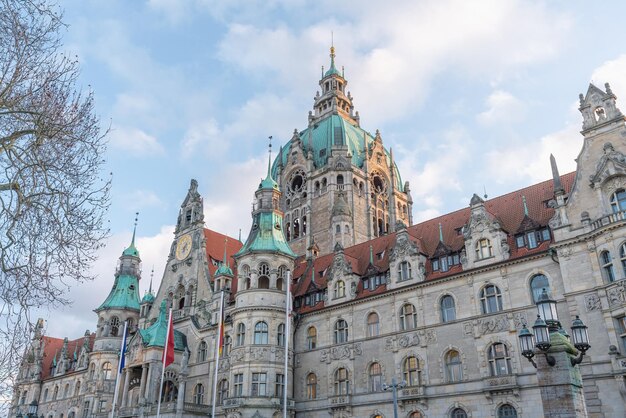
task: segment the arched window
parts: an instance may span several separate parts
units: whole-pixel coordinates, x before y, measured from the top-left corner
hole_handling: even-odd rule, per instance
[[[370,365],[369,370],[369,387],[371,392],[377,392],[382,390],[382,371],[381,367],[379,363],[375,362]]]
[[[200,383],[194,387],[193,394],[193,402],[196,404],[204,404],[204,386]]]
[[[408,418],[424,418],[424,417],[422,413],[418,411],[415,411],[411,413]]]
[[[339,174],[338,176],[337,174],[337,184],[339,185],[343,185],[344,183],[344,179],[343,175]]]
[[[240,322],[237,326],[236,339],[236,344],[237,346],[241,346],[245,344],[245,324]]]
[[[314,326],[310,326],[307,330],[307,347],[310,351],[311,350],[316,348],[317,338],[317,331],[315,327]]]
[[[229,383],[228,380],[224,379],[218,384],[217,404],[222,405],[225,399],[228,398],[229,387]]]
[[[379,334],[379,317],[377,313],[373,312],[371,312],[367,317],[367,335],[370,337],[378,336]]]
[[[103,379],[108,380],[112,379],[112,366],[110,362],[106,362],[102,365],[102,369]]]
[[[266,263],[262,263],[259,265],[258,272],[260,276],[269,276],[270,272],[270,269],[268,264]]]
[[[334,289],[334,298],[340,298],[345,296],[345,284],[342,280],[338,280],[335,284]]]
[[[52,400],[56,400],[58,397],[58,393],[59,387],[57,386],[56,385],[53,391],[53,395]]]
[[[409,280],[412,276],[411,264],[406,261],[402,261],[398,266],[398,280],[400,281]]]
[[[49,400],[48,399],[49,390],[47,387],[44,392],[43,399],[44,402]]]
[[[334,343],[338,344],[348,342],[348,325],[346,321],[340,318],[335,324],[334,329]]]
[[[114,337],[118,336],[120,324],[120,321],[118,317],[114,316],[110,318],[110,336]]]
[[[255,326],[254,333],[254,344],[268,344],[268,326],[266,322],[262,321],[259,321]]]
[[[467,413],[461,408],[455,408],[451,413],[450,417],[453,418],[467,418]]]
[[[269,289],[269,286],[270,280],[268,276],[260,276],[258,279],[258,288],[261,289]]]
[[[335,232],[336,234],[340,234],[341,232],[341,225],[339,224],[338,223],[335,227]]]
[[[177,400],[177,395],[178,389],[175,383],[172,379],[172,377],[165,379],[163,385],[163,390],[161,396],[162,402],[173,402]]]
[[[502,310],[502,300],[501,293],[498,287],[494,285],[486,285],[481,291],[480,295],[481,305],[481,309],[483,314],[487,314],[497,312]]]
[[[405,358],[403,365],[403,373],[404,379],[408,386],[417,386],[420,384],[421,376],[421,372],[419,368],[419,362],[417,358],[413,356]]]
[[[64,388],[63,398],[68,398],[69,396],[70,387],[69,383],[67,383]]]
[[[615,281],[615,276],[612,262],[612,258],[610,252],[605,250],[601,254],[602,271],[604,276],[605,281],[610,282],[608,283]]]
[[[454,350],[450,350],[445,356],[446,379],[447,378],[448,383],[459,382],[462,380],[462,364],[461,357],[458,351]]]
[[[479,240],[476,244],[476,259],[478,260],[488,258],[493,256],[493,253],[491,244],[489,239],[484,238]]]
[[[516,409],[511,405],[509,404],[503,404],[498,408],[497,417],[500,418],[517,418],[517,413]]]
[[[307,399],[312,400],[312,399],[316,399],[317,395],[317,378],[315,374],[313,373],[309,373],[306,380],[307,384]]]
[[[282,323],[278,325],[277,336],[277,345],[280,346],[284,346],[285,344],[285,324]]]
[[[546,276],[542,274],[537,274],[531,278],[530,285],[532,293],[533,302],[536,303],[545,288],[550,295],[550,287],[549,282]]]
[[[349,393],[349,386],[348,371],[344,368],[339,368],[335,373],[334,385],[334,389],[335,395],[345,395]]]
[[[207,358],[207,344],[205,341],[201,341],[198,346],[197,355],[197,362],[205,362]]]
[[[402,331],[415,329],[417,326],[417,313],[415,308],[412,304],[408,303],[402,306],[400,314],[400,326]]]
[[[74,391],[74,396],[78,396],[80,393],[81,385],[81,381],[79,380],[78,382],[77,380]]]
[[[626,210],[626,191],[623,189],[619,189],[611,195],[611,200],[610,202],[612,210],[615,213]]]
[[[95,363],[91,363],[90,368],[89,375],[89,379],[92,380],[94,379],[95,375],[95,370],[96,368]]]
[[[511,373],[511,361],[509,355],[508,350],[506,345],[502,343],[493,343],[489,348],[488,353],[488,357],[490,368],[490,372],[491,376],[507,375]]]
[[[445,295],[441,300],[440,305],[442,322],[447,322],[455,320],[456,318],[455,302],[453,297],[449,295]]]

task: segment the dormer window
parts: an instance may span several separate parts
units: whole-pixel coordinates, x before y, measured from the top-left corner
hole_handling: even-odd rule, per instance
[[[530,249],[533,249],[539,246],[543,242],[551,240],[550,230],[547,228],[543,228],[539,230],[528,231],[522,234],[516,235],[516,247],[521,248],[526,247]]]
[[[476,244],[476,249],[475,247],[476,254],[476,258],[479,260],[491,257],[493,256],[493,251],[491,243],[489,239],[484,238],[479,240]]]
[[[379,286],[385,283],[386,283],[386,277],[383,275],[379,274],[374,276],[366,277],[362,279],[363,285],[363,289],[369,290],[373,290],[377,288]]]

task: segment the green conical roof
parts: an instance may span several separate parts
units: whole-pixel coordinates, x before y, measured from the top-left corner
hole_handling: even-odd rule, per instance
[[[105,301],[94,311],[96,312],[105,309],[129,309],[139,311],[140,306],[138,278],[134,276],[125,274],[117,276],[112,289]]]
[[[253,225],[247,240],[243,246],[235,256],[239,256],[251,252],[261,252],[280,253],[295,258],[296,254],[291,249],[288,244],[282,231],[282,217],[278,212],[261,212],[254,215],[253,220]]]
[[[146,329],[139,331],[144,347],[164,347],[167,334],[167,328],[168,322],[166,310],[166,302],[164,299],[161,303],[159,314],[155,323]],[[181,331],[174,330],[174,348],[181,351],[185,349],[187,345],[186,336]]]
[[[335,66],[335,62],[334,60],[335,56],[334,47],[333,45],[330,50],[331,64],[329,70],[324,74],[324,78],[325,77],[332,75],[337,75],[343,77],[343,75],[339,72]]]
[[[130,256],[140,258],[139,253],[135,245],[136,227],[136,223],[135,225],[131,242],[128,248],[127,248],[123,251],[122,256]]]
[[[141,301],[142,305],[144,303],[149,303],[154,302],[155,298],[155,296],[151,293],[153,292],[147,292],[143,297]]]

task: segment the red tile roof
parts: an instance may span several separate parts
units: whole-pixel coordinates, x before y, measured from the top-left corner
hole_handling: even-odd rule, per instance
[[[204,227],[204,234],[206,242],[206,250],[209,273],[210,273],[210,280],[213,281],[216,272],[224,258],[224,248],[226,244],[226,255],[234,274],[231,286],[232,291],[231,296],[231,301],[236,292],[237,286],[237,277],[235,263],[233,255],[237,253],[243,245],[239,240]]]
[[[57,355],[57,361],[58,363],[64,342],[64,338],[59,338],[44,336],[42,338],[44,348],[42,366],[42,379],[44,380],[51,377],[50,373],[53,360]],[[74,350],[79,355],[83,345],[84,337],[79,338],[74,340],[68,341],[67,356],[71,359],[74,354]],[[89,337],[89,350],[92,349],[95,338],[95,333],[92,333]]]
[[[513,235],[519,230],[522,223],[542,226],[547,226],[555,211],[547,205],[553,198],[553,181],[549,180],[485,201],[485,208],[500,224],[501,228],[508,234],[508,242],[510,249],[510,260],[545,251],[551,243],[543,242],[535,249],[517,248]],[[412,226],[407,228],[408,234],[417,245],[420,252],[431,258],[440,244],[439,233],[440,224],[444,244],[450,251],[457,252],[463,249],[465,242],[461,229],[468,223],[471,209],[467,207]],[[370,245],[372,248],[374,266],[382,272],[389,270],[389,253],[396,241],[396,232],[344,249],[345,260],[351,264],[353,272],[361,276],[365,275],[370,262]],[[326,288],[327,279],[326,274],[335,254],[328,254],[316,258],[313,263],[316,277],[313,284],[311,277],[312,266],[303,257],[297,258],[294,273],[295,282],[293,286],[294,297],[303,296],[310,292],[311,285],[321,289]],[[462,271],[461,265],[452,266],[447,272],[432,271],[427,262],[426,281],[456,274]],[[570,191],[575,178],[575,171],[561,176],[561,181],[566,193]],[[375,289],[362,291],[360,284],[357,299],[384,292],[387,285],[381,285]],[[323,308],[323,303],[319,303],[314,306],[302,306],[298,311],[302,313]],[[530,220],[525,218],[523,198],[525,198]],[[318,276],[320,271],[324,272],[323,277]],[[383,255],[379,260],[378,254]]]

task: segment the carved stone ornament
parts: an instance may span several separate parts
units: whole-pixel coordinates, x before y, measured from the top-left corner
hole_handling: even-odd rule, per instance
[[[478,327],[480,334],[487,334],[505,331],[509,329],[509,322],[505,315],[501,315],[488,319],[478,319]]]
[[[617,285],[607,290],[607,296],[609,301],[609,305],[612,307],[624,304],[626,301],[626,280],[622,280],[615,284]]]
[[[419,335],[417,333],[413,333],[411,334],[406,334],[402,336],[397,340],[398,344],[401,348],[405,348],[419,345],[420,341]]]
[[[393,262],[397,259],[404,259],[417,256],[419,252],[417,245],[413,241],[409,239],[409,234],[405,230],[399,232],[396,238],[396,242],[393,248],[391,249],[389,257],[390,262]]]
[[[269,353],[267,348],[263,347],[254,347],[250,349],[250,359],[256,361],[265,359],[269,359]]]
[[[328,363],[335,360],[351,359],[357,356],[362,355],[362,348],[361,343],[357,343],[353,344],[349,344],[333,347],[326,349],[322,350],[320,356],[320,362],[324,363],[324,362]]]
[[[331,280],[336,277],[340,277],[352,274],[352,267],[350,263],[345,259],[343,251],[342,251],[334,255],[333,261],[330,268],[329,275]]]
[[[624,187],[625,181],[623,175],[626,175],[626,156],[622,153],[614,149],[612,143],[606,143],[604,146],[604,154],[601,158],[596,167],[596,171],[589,179],[592,188],[604,184],[606,180],[615,175],[622,175],[613,179],[603,186],[604,191],[609,195],[619,188]]]
[[[585,307],[587,312],[593,311],[602,309],[601,308],[601,301],[598,295],[596,294],[587,294],[589,295],[585,295]]]
[[[429,329],[427,330],[423,330],[419,331],[419,334],[424,344],[432,344],[436,343],[437,339],[437,335],[435,330],[433,329]]]

